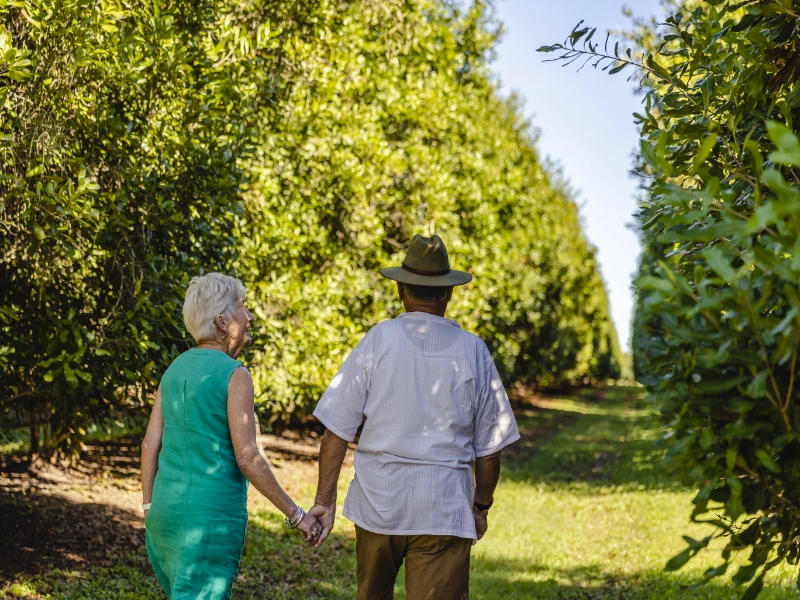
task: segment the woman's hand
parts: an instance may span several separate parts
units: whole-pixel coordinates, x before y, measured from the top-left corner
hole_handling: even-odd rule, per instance
[[[322,531],[322,527],[316,517],[308,513],[305,513],[300,523],[298,524],[297,529],[303,533],[305,541],[312,545],[314,545]]]

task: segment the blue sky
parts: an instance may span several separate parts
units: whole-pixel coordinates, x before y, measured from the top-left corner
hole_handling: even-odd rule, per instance
[[[628,350],[633,306],[631,279],[636,269],[640,246],[636,235],[626,227],[636,209],[636,183],[629,176],[633,150],[638,146],[637,132],[631,114],[640,110],[640,99],[633,94],[633,83],[627,83],[624,72],[613,76],[587,68],[576,74],[577,63],[564,69],[557,63],[543,63],[542,59],[555,56],[536,53],[537,47],[562,41],[581,19],[599,31],[596,36],[603,40],[607,29],[626,29],[631,23],[622,13],[623,2],[619,0],[560,0],[553,2],[538,0],[497,0],[497,15],[507,28],[499,49],[500,56],[494,67],[506,92],[514,90],[526,99],[525,111],[540,132],[539,149],[562,165],[565,176],[576,191],[588,238],[598,249],[598,257],[609,294],[612,314],[623,348]],[[632,0],[627,3],[638,16],[663,15],[658,0]]]

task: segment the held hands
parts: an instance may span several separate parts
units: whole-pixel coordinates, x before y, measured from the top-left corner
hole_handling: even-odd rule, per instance
[[[331,506],[324,506],[316,503],[309,511],[308,514],[317,518],[322,529],[320,534],[312,544],[318,549],[328,536],[332,529],[335,521],[336,506],[335,500]]]
[[[309,543],[309,545],[316,545],[320,535],[323,530],[317,518],[309,513],[305,513],[301,521],[297,526],[298,530],[303,533],[303,537],[304,541]]]
[[[326,538],[332,529],[335,517],[335,504],[331,507],[325,507],[320,505],[316,505],[303,515],[301,520],[295,528],[302,532],[304,541],[309,543],[309,545],[319,548]]]

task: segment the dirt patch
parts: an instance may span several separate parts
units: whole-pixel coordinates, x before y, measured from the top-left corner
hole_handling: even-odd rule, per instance
[[[22,575],[36,575],[56,568],[80,570],[93,566],[110,566],[112,556],[116,559],[144,545],[144,524],[140,508],[138,443],[133,440],[121,440],[113,443],[88,446],[76,467],[58,466],[41,461],[29,466],[18,457],[6,457],[0,473],[0,533],[0,581],[12,582]]]
[[[119,562],[120,557],[144,546],[145,532],[141,508],[139,439],[123,439],[111,442],[88,445],[75,466],[55,465],[40,461],[31,466],[21,456],[7,455],[0,458],[0,584],[12,583],[24,575],[34,575],[55,569],[84,570],[97,566],[110,566]],[[258,441],[279,480],[290,495],[296,496],[316,484],[320,437],[317,433],[287,430],[277,434],[260,435]],[[249,496],[249,506],[258,507],[269,502],[253,490]],[[345,461],[345,472],[351,467],[355,445],[351,446]]]
[[[21,574],[34,575],[55,569],[81,569],[90,566],[112,566],[110,558],[122,556],[144,545],[144,527],[138,515],[104,502],[74,502],[64,496],[38,493],[26,496],[0,495],[0,520],[3,524],[0,534],[0,582],[9,583],[18,579]]]

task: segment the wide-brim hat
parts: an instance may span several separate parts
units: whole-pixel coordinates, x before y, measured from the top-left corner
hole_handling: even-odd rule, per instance
[[[392,280],[413,285],[428,286],[454,286],[463,285],[472,281],[472,276],[468,273],[451,269],[448,255],[445,244],[439,236],[435,235],[427,238],[418,234],[413,237],[408,248],[406,256],[401,266],[381,269],[380,273],[385,277]]]

